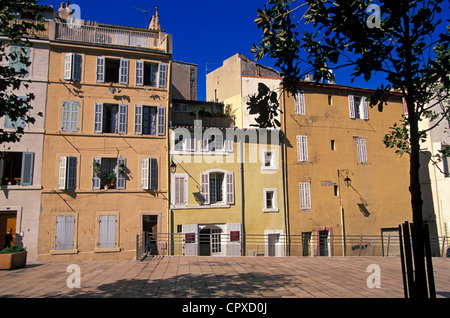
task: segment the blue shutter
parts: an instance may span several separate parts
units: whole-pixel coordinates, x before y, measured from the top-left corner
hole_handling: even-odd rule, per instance
[[[125,104],[119,104],[119,108],[118,125],[118,133],[121,134],[126,134],[127,130],[127,105]]]
[[[122,158],[118,158],[117,160],[116,175],[117,183],[116,181],[117,187],[117,189],[125,189],[125,180],[126,172],[125,174],[126,164],[126,159]]]
[[[135,129],[134,133],[138,135],[141,135],[142,133],[142,119],[143,113],[142,115],[143,107],[142,105],[135,105]]]
[[[128,84],[129,61],[126,59],[120,59],[120,63],[119,78],[119,83],[122,84]]]
[[[72,69],[72,79],[75,81],[81,81],[82,62],[82,56],[79,54],[73,54]]]
[[[150,189],[157,189],[158,187],[158,166],[157,159],[152,158],[152,159],[149,160],[150,168]]]
[[[143,85],[144,79],[144,62],[142,61],[136,61],[136,85],[141,86]]]
[[[96,81],[99,83],[104,83],[105,75],[105,58],[103,57],[97,57],[97,72]]]
[[[167,64],[163,63],[160,63],[159,66],[159,87],[161,88],[165,88],[167,84]]]
[[[166,111],[165,107],[158,107],[158,135],[165,135],[165,125]]]
[[[95,103],[95,118],[94,129],[94,133],[102,133],[103,112],[103,103]]]
[[[66,189],[70,189],[71,190],[76,189],[76,182],[77,162],[77,158],[75,157],[68,157],[67,160],[67,184]]]
[[[33,177],[34,157],[34,153],[30,152],[24,152],[22,156],[22,162],[21,181],[21,185],[32,185],[33,181]]]

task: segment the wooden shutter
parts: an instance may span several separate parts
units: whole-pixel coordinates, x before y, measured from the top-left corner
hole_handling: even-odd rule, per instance
[[[145,190],[148,190],[149,188],[149,158],[142,158],[141,161],[141,188]]]
[[[127,130],[127,105],[125,104],[119,104],[118,126],[118,133],[121,134],[126,134]]]
[[[225,151],[228,152],[234,152],[234,135],[232,134],[228,134],[226,135],[225,144]]]
[[[79,105],[79,103],[77,102],[65,101],[63,102],[62,121],[62,128],[61,126],[62,131],[69,132],[77,132],[78,130]]]
[[[305,115],[305,100],[304,91],[302,90],[298,90],[295,96],[295,113],[298,114]]]
[[[142,61],[136,61],[136,85],[141,86],[143,85],[144,81],[144,62]]]
[[[234,173],[232,172],[227,172],[226,175],[226,203],[229,204],[233,204],[235,203],[234,186]]]
[[[228,223],[227,226],[227,235],[228,237],[227,242],[228,240],[226,249],[227,247],[226,255],[229,256],[241,256],[241,243],[242,241],[240,236],[241,232],[241,227],[242,229],[241,223]]]
[[[187,190],[186,177],[184,176],[175,176],[174,179],[174,204],[179,206],[180,205],[187,205]]]
[[[34,153],[30,152],[24,152],[22,156],[22,160],[21,181],[21,185],[32,185],[33,181],[33,177],[34,157]]]
[[[125,174],[126,164],[126,159],[122,158],[118,158],[117,161],[116,176],[117,180],[116,185],[117,183],[117,189],[125,189],[125,185],[126,181],[125,179],[126,173]]]
[[[103,103],[95,103],[95,118],[94,129],[94,133],[102,133],[102,129],[103,113]]]
[[[98,248],[114,248],[116,245],[116,215],[99,215],[99,237]]]
[[[188,256],[194,256],[198,255],[199,244],[198,235],[199,233],[197,224],[183,224],[182,226],[183,240],[183,255]]]
[[[308,161],[308,157],[307,140],[307,136],[297,136],[297,149],[298,161],[303,162],[304,162]]]
[[[73,57],[73,53],[66,53],[65,56],[64,71],[64,75],[63,79],[67,81],[70,81],[72,78],[72,71]]]
[[[348,95],[349,104],[350,118],[355,119],[356,117],[355,107],[354,100],[354,95]]]
[[[68,157],[67,160],[67,184],[66,189],[72,189],[70,190],[76,189],[76,182],[77,162],[77,158],[75,157]]]
[[[67,157],[63,156],[61,156],[59,160],[59,170],[58,185],[58,189],[66,189],[66,177],[67,161]]]
[[[209,174],[205,172],[202,172],[201,175],[202,188],[203,204],[210,204],[210,195],[209,178]]]
[[[55,246],[55,250],[72,250],[74,246],[73,242],[74,226],[74,216],[56,216],[56,225]]]
[[[308,182],[300,182],[299,185],[300,202],[300,206],[301,210],[310,210],[311,208],[310,188],[310,183]]]
[[[143,106],[141,105],[135,105],[135,129],[134,133],[138,135],[141,135],[142,133],[142,116]]]
[[[82,60],[82,56],[79,54],[73,54],[72,61],[72,80],[77,81],[81,81]]]
[[[369,118],[369,113],[367,99],[366,97],[362,97],[361,100],[362,105],[363,109],[363,115],[365,120],[368,120]]]
[[[122,84],[128,84],[129,60],[125,59],[120,59],[120,63],[119,78],[119,83]]]
[[[159,66],[159,86],[160,88],[164,88],[166,87],[167,79],[167,64],[163,63],[160,63]]]
[[[184,149],[187,151],[191,152],[195,152],[196,150],[196,141],[195,137],[193,133],[187,135],[187,139],[185,141],[184,139],[185,145]]]
[[[103,57],[97,57],[97,72],[96,81],[99,83],[104,83],[105,77],[105,58]]]
[[[362,138],[359,138],[355,141],[357,142],[357,146],[358,162],[361,163],[367,163],[368,161],[367,157],[367,153],[366,140]]]
[[[157,108],[158,112],[158,135],[165,135],[165,128],[166,108],[164,107],[159,107]]]
[[[153,158],[151,158],[149,163],[150,173],[150,189],[157,189],[158,187],[158,164],[157,159]]]
[[[93,158],[93,174],[92,189],[100,189],[101,185],[101,181],[100,177],[101,173],[101,158]],[[97,174],[94,170],[95,164],[97,163],[100,168],[100,170]]]

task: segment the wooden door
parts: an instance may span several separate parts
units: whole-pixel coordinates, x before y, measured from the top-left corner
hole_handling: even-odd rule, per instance
[[[13,238],[15,238],[16,225],[16,212],[0,212],[0,249],[3,249],[3,247],[5,235],[10,228],[13,236]],[[14,245],[15,241],[14,239],[11,244],[12,245]]]

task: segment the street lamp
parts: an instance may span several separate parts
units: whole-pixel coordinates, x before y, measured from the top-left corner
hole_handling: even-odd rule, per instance
[[[171,159],[170,170],[173,175],[176,171],[177,167],[173,160],[173,158]]]

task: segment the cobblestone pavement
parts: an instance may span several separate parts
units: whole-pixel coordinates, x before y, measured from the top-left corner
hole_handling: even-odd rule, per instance
[[[80,288],[69,288],[68,285],[76,283],[75,276],[76,272],[67,268],[72,262],[32,262],[23,268],[0,271],[0,297],[27,298],[68,298],[72,297],[105,298],[289,298],[404,298],[400,259],[395,257],[288,257],[284,258],[264,257],[189,257],[161,256],[149,257],[143,261],[118,261],[74,262],[79,266]],[[450,258],[433,258],[437,298],[450,298]],[[368,284],[379,282],[381,288],[369,288]],[[379,272],[379,280],[371,280]]]

